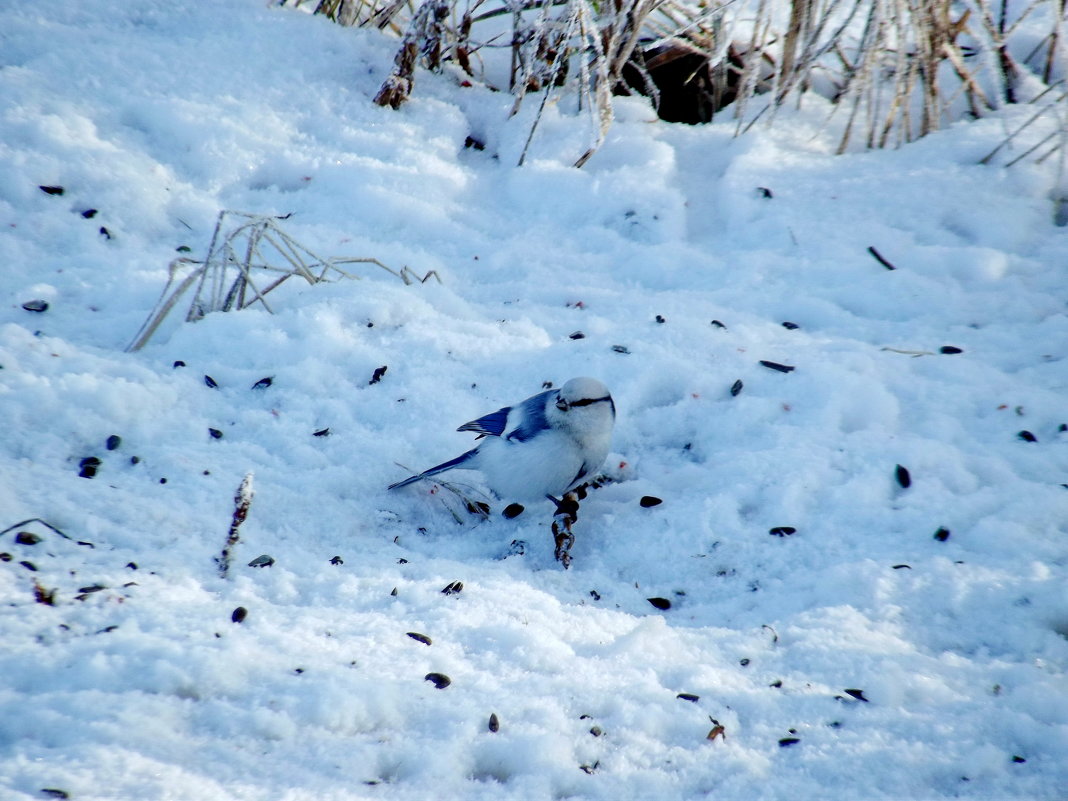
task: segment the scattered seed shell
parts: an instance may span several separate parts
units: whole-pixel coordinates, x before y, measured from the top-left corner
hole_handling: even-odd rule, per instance
[[[713,319],[710,324],[714,327],[722,329],[726,329],[726,326],[720,320]]]
[[[731,396],[734,397],[738,395],[742,390],[744,385],[741,379],[737,379],[732,385],[730,391]]]
[[[574,332],[569,335],[569,338],[573,340],[579,340],[585,338],[585,334],[580,330]]]
[[[488,730],[493,733],[497,733],[499,731],[500,725],[498,716],[494,713],[491,714],[488,721]]]
[[[660,597],[653,597],[645,599],[656,608],[662,610],[669,610],[672,605],[670,600]]]
[[[209,434],[213,439],[220,439],[223,437],[223,433],[221,430],[213,428],[208,428]]]
[[[204,374],[204,380],[205,384],[210,388],[218,388],[218,383],[209,375]]]
[[[264,554],[255,558],[248,563],[248,566],[253,567],[267,567],[272,566],[275,562],[274,558],[268,555]]]
[[[613,345],[611,349],[616,353],[625,354],[629,354],[630,350],[626,346],[620,345]]]
[[[38,187],[45,193],[54,196],[59,196],[63,195],[65,191],[64,187],[56,185],[42,185]]]
[[[934,533],[933,538],[942,542],[946,541],[949,537],[951,532],[945,527],[941,527]]]
[[[891,566],[893,567],[891,568],[897,570],[902,569],[912,569],[910,565],[902,563]]]
[[[666,319],[661,315],[657,314],[655,318],[655,320],[658,324],[662,324],[666,323]]]
[[[329,427],[314,431],[312,436],[319,437],[325,437],[331,434]]]
[[[863,702],[867,703],[870,701],[864,695],[864,691],[860,689],[845,689],[844,692],[855,699]]]
[[[446,689],[451,683],[451,679],[444,674],[433,672],[425,675],[424,680],[429,681],[438,689]]]
[[[387,372],[388,366],[383,366],[376,368],[373,372],[372,377],[369,382],[369,386],[380,382],[383,377]]]
[[[39,791],[44,795],[54,798],[62,799],[66,799],[70,798],[69,793],[61,789],[53,788],[43,788]]]
[[[335,555],[335,556],[331,558],[330,563],[336,566],[344,564],[343,559],[339,555]]]
[[[91,219],[97,215],[98,210],[94,208],[90,208],[85,210],[80,213],[83,218],[87,219]]]
[[[1018,438],[1024,441],[1033,443],[1038,441],[1036,436],[1031,432],[1027,430],[1022,430],[1017,434]]]
[[[766,360],[760,360],[760,364],[768,368],[779,372],[786,373],[792,372],[796,367]]]
[[[680,700],[684,700],[689,702],[694,703],[698,702],[699,696],[695,694],[687,693],[677,693],[676,698]]]
[[[114,451],[120,446],[122,441],[120,436],[112,434],[106,439],[105,446],[108,451]]]
[[[951,346],[947,345],[940,348],[940,352],[947,355],[954,354],[959,354],[963,352],[961,348],[955,346]]]
[[[49,308],[49,304],[45,301],[40,299],[33,299],[22,304],[22,308],[27,311],[41,313],[45,311]]]
[[[778,743],[780,747],[788,747],[796,744],[800,742],[800,738],[794,737],[787,737],[779,740]]]
[[[789,321],[785,321],[780,324],[786,329],[789,330],[797,330],[800,326],[797,324]]]
[[[787,536],[791,536],[796,533],[797,529],[791,526],[781,526],[770,528],[768,534],[782,538]]]
[[[34,545],[42,541],[42,538],[37,535],[27,531],[21,531],[16,534],[14,541],[15,543],[23,545]]]
[[[273,381],[273,376],[269,376],[261,379],[254,383],[251,388],[253,390],[264,390],[272,385]]]
[[[507,519],[512,519],[522,514],[525,508],[523,505],[516,503],[512,503],[506,506],[502,512],[503,517]]]
[[[416,632],[406,632],[407,636],[418,642],[422,643],[428,646],[432,645],[432,641],[430,637]]]
[[[248,611],[245,607],[239,606],[233,610],[231,617],[232,622],[240,624],[247,618]]]
[[[725,727],[721,724],[716,724],[710,731],[706,737],[709,741],[714,740],[718,737],[725,739]]]
[[[896,480],[902,488],[908,488],[911,484],[911,477],[908,469],[898,463],[895,469]]]
[[[644,508],[650,508],[661,504],[663,501],[659,497],[647,495],[642,497],[639,501],[640,506]]]
[[[453,581],[441,590],[441,593],[446,595],[457,594],[462,592],[464,586],[462,581]]]

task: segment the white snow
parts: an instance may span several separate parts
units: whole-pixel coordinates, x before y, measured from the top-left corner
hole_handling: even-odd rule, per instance
[[[835,156],[819,102],[739,139],[729,118],[700,128],[660,123],[642,99],[621,99],[605,146],[580,171],[568,166],[587,146],[582,121],[550,107],[522,168],[516,168],[534,107],[508,119],[511,97],[420,70],[412,100],[396,112],[369,102],[391,67],[396,40],[252,0],[0,4],[0,529],[37,517],[0,536],[0,726],[0,796],[35,800],[54,788],[79,801],[415,799],[1060,799],[1068,787],[1068,377],[1068,231],[1052,225],[1051,165],[979,166],[1026,108],[955,126],[899,150]],[[387,494],[386,485],[472,447],[457,425],[582,374],[607,383],[619,410],[606,484],[582,503],[569,571],[552,560],[551,505],[480,522],[430,482]],[[324,256],[364,256],[442,278],[408,286],[371,264],[356,268],[362,280],[279,288],[271,304],[182,324],[183,306],[141,352],[123,352],[156,302],[179,246],[202,259],[220,209],[280,216],[287,233]],[[217,568],[242,478],[254,472],[256,491],[226,580]],[[78,476],[84,457],[102,460],[93,479]],[[423,679],[432,671],[452,679],[444,690]],[[55,604],[35,603],[35,583]],[[273,567],[246,566],[265,553]]]

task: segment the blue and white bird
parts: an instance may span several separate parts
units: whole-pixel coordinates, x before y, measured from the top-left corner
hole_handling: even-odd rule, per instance
[[[389,486],[390,491],[456,468],[480,470],[490,488],[501,500],[514,501],[558,497],[593,477],[608,454],[616,412],[614,402],[606,386],[594,378],[581,377],[571,379],[558,389],[551,389],[460,426],[457,431],[475,431],[484,441],[475,448],[455,458]]]

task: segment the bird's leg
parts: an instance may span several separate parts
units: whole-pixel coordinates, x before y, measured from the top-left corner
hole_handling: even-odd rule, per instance
[[[573,491],[566,493],[559,501],[547,495],[556,505],[556,512],[553,519],[552,527],[555,543],[555,558],[567,569],[571,562],[570,550],[576,541],[571,527],[577,520],[579,505],[579,494]]]

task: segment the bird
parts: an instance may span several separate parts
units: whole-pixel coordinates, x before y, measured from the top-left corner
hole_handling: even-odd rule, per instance
[[[512,406],[508,406],[460,426],[457,431],[474,431],[482,441],[478,446],[452,459],[389,486],[387,490],[394,490],[453,469],[477,469],[483,473],[490,488],[499,498],[511,501],[549,499],[555,501],[593,476],[603,463],[609,450],[617,408],[608,389],[599,379],[578,377],[569,380],[559,388],[546,390]]]

